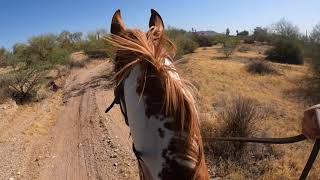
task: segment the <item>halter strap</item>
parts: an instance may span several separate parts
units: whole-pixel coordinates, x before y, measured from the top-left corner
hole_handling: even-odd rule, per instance
[[[123,84],[122,82],[117,86],[116,87],[114,91],[114,98],[113,102],[109,105],[105,111],[105,113],[107,113],[113,108],[115,104],[119,104],[121,112],[125,119],[125,123],[129,126],[127,113],[126,108],[126,106],[124,96]],[[143,161],[141,157],[142,155],[142,153],[135,148],[134,143],[132,143],[132,148],[135,155],[139,161],[139,166],[141,166],[140,163],[140,161]],[[120,102],[122,101],[123,103]]]
[[[105,113],[107,113],[113,108],[115,104],[119,104],[121,112],[123,115],[125,119],[126,124],[129,125],[128,123],[128,119],[127,115],[125,102],[124,95],[123,87],[123,83],[122,82],[117,86],[116,87],[114,91],[114,98],[113,102],[109,105],[105,111]],[[120,102],[122,101],[123,103]]]

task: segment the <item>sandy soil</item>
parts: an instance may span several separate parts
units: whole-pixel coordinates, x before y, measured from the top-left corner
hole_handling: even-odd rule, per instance
[[[111,63],[103,61],[92,61],[84,68],[71,70],[70,76],[66,79],[66,86],[61,90],[56,93],[49,94],[47,98],[40,102],[21,106],[17,106],[14,102],[9,102],[1,105],[0,110],[0,179],[117,179],[137,179],[137,171],[135,158],[131,150],[131,140],[129,136],[129,132],[117,107],[107,114],[104,113],[105,108],[113,99],[113,91],[108,78],[111,71]]]

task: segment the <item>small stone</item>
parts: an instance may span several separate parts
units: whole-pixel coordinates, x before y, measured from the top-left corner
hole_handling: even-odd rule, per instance
[[[116,158],[118,156],[116,154],[112,154],[111,156],[110,154],[110,158]]]
[[[117,166],[118,166],[118,163],[115,163],[112,165]]]
[[[20,175],[22,173],[19,171],[15,174]]]
[[[8,180],[15,180],[15,178],[13,177],[9,177]]]
[[[128,174],[125,173],[124,176],[127,177],[128,177]]]

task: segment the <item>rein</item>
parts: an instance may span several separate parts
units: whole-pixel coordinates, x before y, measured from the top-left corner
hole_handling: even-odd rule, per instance
[[[254,143],[274,144],[288,144],[295,143],[303,141],[307,139],[303,134],[298,134],[300,135],[290,137],[280,138],[258,138],[254,137],[250,138],[244,137],[223,137],[203,138],[206,139],[211,139],[219,141],[225,141],[240,142],[247,143],[245,142]],[[299,179],[300,180],[305,180],[309,173],[311,169],[313,164],[316,159],[320,149],[320,139],[316,139],[312,150],[310,154],[307,162],[303,170]]]

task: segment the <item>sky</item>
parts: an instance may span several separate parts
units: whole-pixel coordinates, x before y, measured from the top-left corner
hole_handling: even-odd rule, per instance
[[[109,32],[111,18],[116,9],[121,9],[121,13],[127,27],[147,29],[151,8],[156,9],[162,17],[166,27],[171,26],[188,30],[194,28],[197,30],[213,30],[219,32],[225,32],[226,28],[230,28],[231,32],[246,30],[252,31],[255,27],[260,26],[267,27],[283,18],[290,21],[299,27],[301,32],[311,31],[314,25],[320,22],[320,0],[112,0],[11,0],[0,0],[0,47],[4,47],[10,49],[14,43],[25,43],[31,36],[48,33],[58,33],[63,30],[67,30],[73,32],[77,31],[86,32],[93,31],[100,28],[106,28]]]

